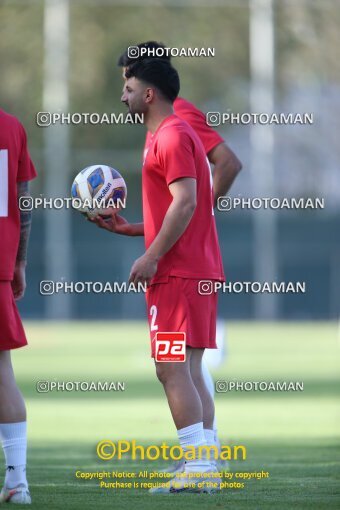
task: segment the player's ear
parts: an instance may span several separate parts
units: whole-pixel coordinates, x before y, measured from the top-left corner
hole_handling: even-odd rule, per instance
[[[150,103],[154,97],[154,89],[151,88],[147,88],[145,92],[145,101],[148,103]]]

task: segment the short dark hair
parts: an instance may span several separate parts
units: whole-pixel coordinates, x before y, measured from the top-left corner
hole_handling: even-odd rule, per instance
[[[131,58],[129,55],[129,48],[134,47],[138,47],[139,49],[144,48],[155,50],[159,48],[165,48],[165,45],[163,43],[154,41],[146,41],[148,42],[141,43],[137,45],[127,48],[120,56],[117,63],[118,67],[127,67],[132,64],[150,57],[147,53],[145,55],[139,56],[135,58]],[[170,55],[165,55],[161,57],[154,57],[157,58],[161,58],[170,61],[171,57]]]
[[[180,88],[180,83],[179,76],[175,68],[174,69],[168,59],[166,60],[158,58],[149,58],[139,61],[138,61],[128,67],[125,73],[125,77],[128,79],[133,77],[157,88],[164,98],[172,103],[178,95]]]

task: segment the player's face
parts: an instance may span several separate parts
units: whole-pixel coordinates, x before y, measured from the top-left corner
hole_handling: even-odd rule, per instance
[[[147,89],[145,85],[134,77],[125,80],[121,101],[129,108],[129,113],[133,114],[145,114],[147,111],[147,103],[146,99],[147,95],[146,90]]]

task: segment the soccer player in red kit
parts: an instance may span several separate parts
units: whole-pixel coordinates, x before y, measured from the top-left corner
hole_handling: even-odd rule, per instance
[[[223,196],[228,192],[235,178],[242,167],[240,161],[217,131],[207,124],[205,115],[192,103],[181,97],[177,97],[173,103],[174,113],[180,118],[188,123],[194,130],[199,137],[204,147],[205,152],[209,161],[214,166],[213,174],[214,205],[216,206],[218,197]],[[147,58],[148,52],[152,54],[153,58],[157,58],[157,48],[164,49],[164,44],[153,41],[148,41],[137,45],[139,49],[139,54],[137,58],[133,58],[129,56],[129,51],[127,50],[118,58],[118,66],[123,68],[123,77],[125,81],[125,72],[129,65],[133,64],[138,60],[143,60]],[[208,353],[213,362],[219,362],[222,357],[222,353],[215,350],[205,353],[202,362],[202,368],[204,380],[213,399],[215,396],[215,386],[207,364],[205,360]],[[217,334],[216,339],[219,345],[223,345],[225,328],[223,321],[217,321]],[[179,461],[167,470],[170,472],[178,472],[184,470],[184,461]],[[144,152],[145,157],[152,139],[152,135],[148,130],[146,137]],[[214,423],[214,436],[215,444],[219,446],[217,426],[217,421],[215,416]],[[164,58],[170,61],[171,57],[162,55],[160,58]],[[225,468],[225,462],[222,467]],[[218,350],[221,351],[222,347]]]
[[[198,282],[202,279],[223,281],[224,277],[214,217],[211,175],[204,148],[197,134],[187,123],[173,114],[173,102],[179,92],[179,79],[176,71],[169,62],[158,59],[146,59],[130,66],[126,71],[126,82],[122,99],[132,114],[143,113],[146,126],[152,134],[152,139],[144,161],[142,173],[143,185],[143,224],[130,224],[119,215],[111,217],[108,230],[130,236],[145,235],[146,253],[133,264],[130,275],[130,283],[148,282],[147,301],[152,355],[154,355],[154,331],[186,332],[186,363],[163,363],[155,362],[157,375],[163,385],[177,430],[180,444],[185,452],[191,445],[197,449],[202,445],[209,445],[209,438],[213,432],[214,404],[204,382],[201,367],[202,356],[205,348],[216,348],[215,338],[217,303],[217,294],[201,296],[198,291]],[[197,458],[186,462],[185,471],[189,477],[171,483],[170,492],[185,491],[191,472],[202,473],[216,469],[207,458]],[[205,484],[197,485],[206,478],[195,476],[195,484],[188,490],[198,492],[211,490]],[[105,228],[105,220],[99,217],[95,221]]]
[[[173,103],[174,113],[179,117],[187,122],[195,131],[203,144],[206,154],[210,163],[214,166],[213,177],[214,205],[216,206],[218,197],[223,196],[228,192],[236,177],[242,168],[242,164],[234,153],[217,131],[207,124],[205,115],[192,103],[181,97],[177,97]],[[135,58],[130,57],[127,49],[118,59],[118,66],[123,68],[123,77],[125,80],[125,71],[128,66],[148,57],[141,55],[142,48],[155,52],[159,48],[165,48],[164,44],[153,41],[149,41],[136,45],[139,49],[139,56]],[[151,132],[147,132],[144,151],[147,150],[151,136]],[[166,59],[170,61],[171,57],[164,54],[161,58]]]
[[[31,504],[26,475],[26,460],[27,440],[26,411],[24,401],[16,383],[11,362],[11,350],[25,346],[27,341],[15,301],[23,297],[26,285],[25,276],[27,249],[31,223],[31,211],[20,211],[18,201],[20,197],[29,196],[28,182],[37,175],[28,151],[25,129],[16,118],[0,109],[0,237],[1,241],[0,260],[0,437],[5,457],[6,467],[6,474],[4,486],[0,494],[0,502],[8,502],[16,504]]]

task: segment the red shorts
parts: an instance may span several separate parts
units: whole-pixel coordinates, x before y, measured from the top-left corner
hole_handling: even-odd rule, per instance
[[[176,277],[169,277],[168,283],[163,283],[155,284],[148,288],[146,295],[148,319],[150,332],[151,344],[151,356],[155,356],[154,336],[156,332],[186,332],[186,345],[195,348],[217,348],[216,343],[217,292],[209,295],[201,295],[198,291],[198,284],[199,280]]]
[[[27,345],[27,341],[21,320],[14,298],[10,281],[0,281],[0,351],[16,349]]]

